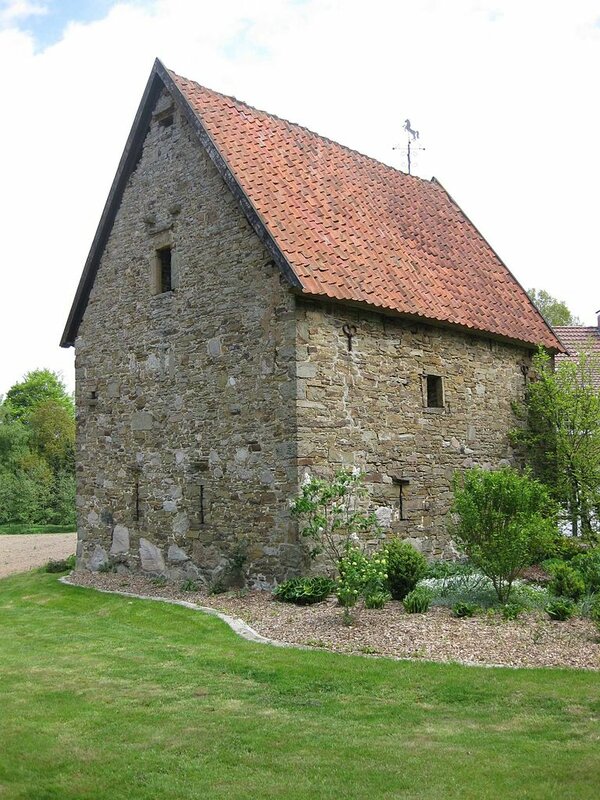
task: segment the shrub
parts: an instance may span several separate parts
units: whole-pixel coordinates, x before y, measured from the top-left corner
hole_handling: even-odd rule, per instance
[[[427,579],[435,579],[439,580],[461,576],[469,576],[475,573],[475,568],[468,562],[453,561],[439,560],[430,562],[428,564],[426,573],[424,577]]]
[[[589,615],[591,620],[594,622],[600,632],[600,594],[595,596],[591,606]]]
[[[349,609],[353,607],[361,596],[370,597],[381,594],[387,595],[387,563],[384,553],[375,553],[372,557],[365,556],[359,548],[348,547],[345,556],[339,560],[339,578],[336,591],[336,595],[340,604],[344,607],[344,622],[350,622]]]
[[[376,515],[360,508],[361,503],[368,493],[361,483],[361,471],[356,467],[351,470],[345,469],[339,470],[331,481],[320,478],[307,476],[303,484],[300,495],[293,500],[290,505],[292,514],[299,519],[302,525],[300,533],[311,542],[310,557],[314,558],[321,554],[325,556],[329,568],[333,572],[353,541],[360,541],[361,537],[372,538],[380,533]]]
[[[570,561],[570,565],[580,573],[584,580],[586,591],[593,593],[600,592],[600,548],[597,547],[584,553],[577,555]]]
[[[572,600],[565,598],[558,598],[550,602],[545,608],[548,615],[553,621],[565,621],[569,619],[574,615],[576,607]]]
[[[48,573],[61,573],[71,571],[75,566],[75,555],[72,555],[65,559],[49,560],[43,570]]]
[[[513,582],[524,568],[533,564],[548,547],[556,529],[553,504],[545,487],[533,479],[510,468],[494,471],[487,471],[476,468],[463,473],[462,482],[455,476],[454,488],[455,496],[451,510],[457,520],[452,526],[453,537],[469,558],[492,582],[498,598],[502,604],[508,602]]]
[[[575,601],[579,600],[585,592],[585,584],[583,576],[576,570],[564,563],[560,563],[551,567],[552,578],[548,586],[549,590],[554,596],[562,598],[568,598]]]
[[[503,605],[500,610],[503,618],[505,621],[516,620],[524,610],[524,604],[516,602],[511,602]]]
[[[472,617],[476,614],[481,610],[477,604],[466,602],[460,602],[455,604],[452,608],[452,612],[455,617],[462,618],[468,618]]]
[[[385,591],[376,591],[372,593],[365,595],[365,607],[369,609],[382,609],[390,598],[389,592]]]
[[[563,561],[570,561],[575,557],[581,555],[585,547],[580,540],[557,532],[553,539],[550,550],[547,555],[551,558],[557,558]]]
[[[180,587],[181,591],[188,592],[194,592],[198,591],[198,583],[192,579],[188,579],[183,581]]]
[[[327,577],[314,576],[310,577],[293,578],[280,583],[273,592],[273,596],[279,601],[292,603],[298,605],[310,605],[323,601],[332,593],[335,588],[335,582]]]
[[[409,613],[425,613],[429,608],[431,603],[432,597],[431,593],[426,589],[422,587],[417,587],[407,594],[403,600],[404,609]]]
[[[397,539],[393,539],[384,546],[384,553],[387,560],[388,585],[391,596],[396,600],[403,600],[416,586],[419,580],[425,576],[428,566],[425,557],[414,548],[410,543]]]

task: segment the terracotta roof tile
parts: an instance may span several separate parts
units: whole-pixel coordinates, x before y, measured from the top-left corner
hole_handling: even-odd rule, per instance
[[[592,357],[598,359],[593,377],[594,385],[600,389],[600,371],[597,367],[600,362],[600,323],[598,327],[570,326],[558,326],[553,329],[565,347],[567,352],[556,356],[556,363],[566,362],[570,361],[574,362],[578,361],[579,354],[583,351],[592,354]]]
[[[170,72],[171,78],[197,116],[299,280],[304,292],[345,301],[363,302],[382,309],[460,326],[535,345],[541,343],[554,350],[562,347],[511,273],[439,183],[410,176],[294,124],[212,91]]]

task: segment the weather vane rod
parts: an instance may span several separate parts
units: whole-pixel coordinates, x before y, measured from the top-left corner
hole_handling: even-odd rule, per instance
[[[403,128],[407,133],[407,142],[406,149],[408,174],[411,175],[411,145],[414,145],[414,142],[420,138],[419,131],[412,128],[411,124],[409,119],[406,119]],[[403,149],[403,146],[396,146],[392,148],[395,150]],[[426,150],[422,147],[417,147],[418,150]]]

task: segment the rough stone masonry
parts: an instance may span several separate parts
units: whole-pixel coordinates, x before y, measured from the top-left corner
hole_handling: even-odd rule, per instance
[[[410,538],[429,554],[447,553],[450,548],[446,528],[453,471],[476,464],[497,466],[513,459],[507,433],[515,423],[510,403],[523,395],[529,350],[454,330],[301,298],[291,291],[168,91],[157,100],[140,159],[127,184],[104,251],[76,341],[78,432],[78,564],[96,571],[108,565],[181,579],[218,580],[248,540],[244,571],[251,585],[266,586],[309,569],[289,505],[306,471],[329,475],[343,465],[363,468],[380,520],[387,530]]]

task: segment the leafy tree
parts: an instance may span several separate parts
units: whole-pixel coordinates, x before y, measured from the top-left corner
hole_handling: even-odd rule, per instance
[[[60,403],[53,399],[46,399],[32,409],[29,417],[30,439],[33,449],[48,462],[54,472],[72,471],[74,466],[75,420],[72,412]]]
[[[546,290],[537,290],[533,288],[527,291],[530,298],[534,303],[549,325],[554,327],[559,326],[578,326],[582,324],[579,319],[573,315],[565,303],[553,297]]]
[[[74,524],[75,476],[74,459],[75,425],[73,400],[56,374],[48,370],[36,370],[27,374],[23,380],[11,387],[4,402],[0,402],[0,523],[47,524]]]
[[[474,468],[455,478],[453,504],[451,510],[455,518],[451,526],[453,538],[473,563],[491,580],[499,600],[503,604],[508,602],[513,583],[523,569],[535,562],[551,543],[556,527],[553,504],[545,485],[508,467],[494,472]]]
[[[61,406],[74,417],[74,402],[72,397],[66,390],[64,383],[56,373],[46,369],[39,369],[28,372],[22,381],[15,384],[9,389],[3,404],[7,413],[13,418],[26,423],[35,409],[44,401],[51,400]]]
[[[599,369],[592,356],[582,352],[577,362],[561,362],[554,371],[551,358],[541,349],[533,359],[534,378],[529,385],[525,405],[515,409],[525,423],[523,428],[512,433],[513,442],[523,447],[528,461],[536,477],[548,486],[554,499],[558,502],[571,526],[573,535],[582,534],[592,539],[598,534],[600,522],[600,393],[594,385],[594,373]]]

